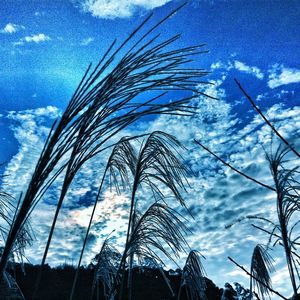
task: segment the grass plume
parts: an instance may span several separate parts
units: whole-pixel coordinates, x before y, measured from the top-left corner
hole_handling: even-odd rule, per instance
[[[180,300],[183,288],[185,288],[187,297],[190,300],[206,300],[207,298],[205,292],[207,288],[205,278],[205,271],[201,261],[202,256],[199,251],[191,250],[187,258],[185,265],[183,269],[179,293],[178,294],[178,300]]]
[[[199,79],[208,73],[200,69],[187,69],[184,65],[193,60],[193,56],[207,51],[202,50],[204,45],[199,45],[177,48],[173,45],[181,36],[177,35],[163,39],[155,31],[167,20],[182,8],[183,4],[154,25],[147,28],[151,18],[151,14],[118,46],[113,42],[93,70],[90,65],[61,117],[54,122],[30,181],[22,199],[14,222],[6,239],[3,253],[0,263],[0,278],[3,274],[9,255],[20,232],[24,226],[34,208],[59,175],[64,172],[64,178],[61,195],[58,200],[57,207],[43,258],[43,264],[45,261],[58,215],[63,202],[71,183],[83,164],[106,149],[110,140],[123,129],[139,119],[147,115],[170,114],[190,115],[194,109],[187,104],[191,99],[199,94],[190,95],[197,92],[194,87],[199,83]],[[170,91],[184,91],[179,100],[166,101],[167,94]],[[149,98],[149,92],[155,93]]]
[[[255,286],[256,286],[259,294],[262,299],[265,299],[265,295],[269,296],[270,289],[272,289],[271,278],[269,273],[275,270],[272,263],[273,259],[268,253],[266,248],[259,244],[254,247],[251,262],[251,268],[250,272],[252,276],[250,278],[250,291],[251,295],[255,290]],[[260,281],[257,281],[256,278],[260,278]]]

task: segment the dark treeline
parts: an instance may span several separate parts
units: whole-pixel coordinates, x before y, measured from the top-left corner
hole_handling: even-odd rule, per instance
[[[180,289],[181,276],[182,272],[180,269],[167,271],[164,272],[174,292],[172,295],[160,271],[155,268],[145,267],[133,268],[133,298],[137,300],[167,300],[178,299],[178,293]],[[43,271],[43,275],[41,279],[40,287],[37,294],[37,299],[48,300],[68,299],[70,292],[76,268],[70,265],[62,265],[52,269],[49,265],[45,265]],[[26,264],[23,266],[16,264],[14,269],[9,272],[16,280],[26,300],[27,299],[32,299],[34,284],[41,266],[37,265]],[[80,267],[79,278],[74,297],[74,299],[104,299],[104,291],[101,285],[96,288],[93,297],[91,298],[91,284],[94,274],[94,267],[90,265],[89,267]],[[248,290],[244,290],[240,285],[236,284],[234,288],[227,283],[224,288],[218,288],[211,280],[206,278],[206,295],[208,300],[216,300],[220,299],[233,300],[244,294],[245,298],[238,299],[247,299]],[[182,300],[187,300],[186,290],[183,287],[180,298]],[[124,300],[127,300],[127,295],[124,295]]]

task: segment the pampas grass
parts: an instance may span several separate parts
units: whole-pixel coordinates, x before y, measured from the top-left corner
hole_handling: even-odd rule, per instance
[[[200,83],[199,79],[207,73],[201,69],[192,69],[184,67],[196,54],[207,52],[202,50],[204,45],[200,45],[178,48],[174,45],[181,35],[176,35],[163,39],[156,32],[161,25],[180,10],[185,5],[182,5],[152,26],[149,26],[151,14],[118,46],[114,40],[93,70],[91,64],[87,70],[63,114],[53,125],[27,188],[23,196],[14,221],[5,240],[5,245],[0,264],[0,276],[2,276],[5,269],[9,255],[13,248],[19,235],[35,207],[58,176],[64,173],[63,184],[43,257],[42,264],[45,263],[52,236],[63,201],[74,178],[80,169],[87,161],[106,150],[111,140],[126,127],[143,117],[148,115],[169,114],[190,115],[194,109],[187,104],[191,99],[199,94],[194,87]],[[191,96],[182,96],[179,100],[165,101],[168,90],[195,93]],[[150,96],[149,92],[156,93]]]

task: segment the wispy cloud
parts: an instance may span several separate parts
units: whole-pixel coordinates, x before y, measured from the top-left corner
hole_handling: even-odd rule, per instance
[[[220,80],[200,90],[220,99],[218,100],[199,98],[193,103],[197,108],[197,113],[190,117],[168,116],[163,115],[152,121],[138,124],[124,135],[134,134],[156,130],[163,130],[178,137],[187,149],[185,156],[186,162],[192,169],[195,175],[189,179],[190,187],[186,196],[186,203],[195,217],[192,221],[185,210],[175,203],[171,202],[172,207],[176,208],[190,221],[186,224],[194,232],[187,237],[191,247],[200,250],[206,257],[205,266],[209,276],[220,286],[230,279],[246,284],[249,280],[241,273],[237,272],[234,266],[227,262],[227,255],[238,259],[239,263],[249,267],[252,250],[256,243],[268,240],[268,236],[256,231],[254,236],[250,223],[242,222],[226,231],[224,226],[246,215],[261,214],[276,221],[275,195],[237,175],[217,162],[207,153],[194,144],[193,139],[195,138],[248,174],[268,184],[272,184],[271,175],[264,157],[263,146],[267,149],[271,141],[270,129],[264,123],[258,115],[238,129],[234,126],[241,121],[232,114],[232,104],[226,102],[226,92]],[[84,166],[72,184],[61,213],[51,248],[53,252],[49,256],[49,263],[63,263],[67,257],[77,258],[90,213],[92,202],[96,194],[102,169],[106,162],[106,156],[101,156]],[[54,106],[20,112],[12,112],[6,117],[13,121],[12,130],[19,144],[18,152],[9,163],[6,170],[5,183],[17,197],[25,188],[48,132],[50,124],[60,113]],[[122,247],[127,220],[128,200],[125,195],[117,195],[112,191],[106,191],[99,205],[91,234],[89,253],[85,258],[86,264],[100,248],[101,240],[115,228],[116,245]],[[59,178],[52,189],[38,206],[32,218],[38,240],[33,248],[28,250],[28,256],[37,264],[44,248],[44,242],[48,234],[62,178]],[[285,108],[281,105],[274,105],[265,112],[270,121],[276,119],[276,126],[289,141],[299,148],[300,107]],[[150,196],[143,190],[140,203],[141,207],[148,206]],[[288,272],[284,269],[284,259],[279,255],[278,269]],[[277,286],[284,288],[284,283],[278,280]],[[182,266],[184,257],[177,262]]]
[[[49,36],[48,36],[43,33],[40,33],[38,34],[24,37],[24,41],[31,43],[30,42],[38,43],[51,40]]]
[[[5,118],[13,125],[9,128],[13,131],[14,136],[17,141],[19,146],[17,154],[13,158],[8,164],[6,169],[9,175],[4,181],[4,185],[9,184],[10,193],[19,198],[20,192],[25,190],[32,174],[36,163],[42,150],[44,141],[48,134],[49,130],[48,124],[58,117],[60,113],[58,109],[52,106],[48,106],[48,107],[31,110],[19,111],[21,112],[13,111],[9,112]]]
[[[0,30],[1,33],[7,34],[11,34],[15,33],[20,30],[24,29],[26,28],[22,25],[19,25],[11,23],[8,23],[4,28]]]
[[[34,16],[38,17],[42,17],[42,16],[46,15],[46,12],[44,11],[36,11],[34,14]]]
[[[80,44],[82,46],[86,46],[90,44],[94,41],[94,38],[93,37],[89,37],[87,38],[82,40]]]
[[[242,72],[244,72],[248,74],[252,74],[253,75],[259,79],[263,79],[264,77],[264,75],[261,70],[257,67],[253,66],[249,66],[245,64],[242,62],[235,60],[234,63],[234,67],[238,70]]]
[[[245,73],[252,75],[261,80],[264,78],[264,74],[263,74],[262,70],[255,66],[250,66],[238,60],[236,60],[230,61],[232,60],[229,61],[224,63],[219,61],[215,63],[212,64],[211,67],[212,70],[217,69],[223,69],[227,71],[233,70],[234,69],[239,71]]]
[[[192,189],[188,191],[187,204],[195,218],[195,223],[191,221],[189,225],[194,234],[188,238],[191,248],[199,249],[206,257],[205,267],[215,283],[221,286],[228,280],[233,280],[248,285],[248,280],[242,273],[237,275],[235,266],[227,262],[227,256],[232,256],[249,269],[251,254],[256,243],[268,241],[268,237],[260,232],[253,233],[250,223],[242,222],[226,230],[225,226],[246,215],[260,214],[276,222],[276,215],[275,194],[256,185],[223,166],[202,149],[193,144],[193,139],[195,138],[247,174],[272,186],[272,180],[263,149],[270,149],[271,141],[271,135],[270,130],[259,116],[255,115],[253,119],[238,130],[235,126],[240,120],[231,115],[232,105],[226,102],[226,90],[220,88],[222,81],[217,81],[214,86],[209,86],[206,92],[218,97],[220,100],[200,99],[196,115],[189,119],[163,116],[159,117],[147,130],[163,128],[168,132],[179,137],[181,141],[188,149],[187,161],[196,176],[190,182]],[[276,120],[276,126],[283,135],[299,150],[300,142],[298,137],[300,125],[300,107],[284,109],[282,105],[274,105],[265,112],[270,121]],[[283,255],[279,253],[280,267],[284,265]],[[219,274],[217,279],[213,274]],[[281,287],[286,289],[283,283]]]
[[[39,34],[28,36],[26,36],[18,41],[19,42],[14,43],[15,46],[22,45],[24,45],[24,43],[36,43],[36,44],[48,41],[52,40],[51,39],[51,38],[43,33],[39,33]]]
[[[144,10],[150,10],[162,6],[172,0],[150,0],[152,1],[146,0],[81,0],[81,5],[84,11],[90,13],[96,17],[108,19],[123,18],[128,18],[132,16],[137,11],[141,9]]]
[[[54,251],[49,256],[48,261],[52,264],[58,264],[62,263],[67,259],[77,259],[88,222],[88,217],[91,211],[91,206],[96,196],[101,173],[106,162],[107,157],[104,153],[101,157],[84,165],[73,182],[70,190],[65,200],[57,226],[51,247]],[[12,195],[19,196],[21,191],[25,191],[41,152],[45,141],[49,132],[51,123],[61,115],[60,110],[53,106],[49,106],[44,108],[40,108],[21,111],[11,111],[5,117],[12,124],[11,129],[19,145],[18,152],[8,164],[5,172],[10,175],[4,178],[3,183],[9,190]],[[31,262],[39,264],[45,247],[44,242],[48,234],[56,203],[59,196],[59,191],[64,176],[60,176],[55,182],[52,189],[49,190],[45,196],[43,201],[39,203],[32,216],[32,223],[37,239],[34,248],[28,249],[26,253]],[[124,207],[124,196],[118,196],[113,193],[105,193],[104,196],[105,201],[101,201],[96,217],[99,220],[95,223],[90,236],[104,237],[111,232],[110,226],[116,225],[116,230],[125,232],[126,220],[126,210]],[[100,247],[100,241],[92,238],[90,246],[98,245],[90,254],[87,258],[87,263]],[[110,219],[114,220],[110,223]],[[64,240],[64,244],[60,243]]]
[[[279,86],[286,85],[292,83],[296,83],[300,82],[300,71],[299,69],[291,68],[287,68],[282,65],[274,65],[270,71],[269,69],[269,77],[268,86],[273,89]]]

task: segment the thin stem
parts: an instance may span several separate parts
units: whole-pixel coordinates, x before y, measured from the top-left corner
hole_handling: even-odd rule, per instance
[[[283,143],[287,145],[294,154],[300,158],[300,153],[296,151],[292,145],[281,135],[266,117],[255,103],[253,100],[247,93],[238,81],[237,79],[234,79],[239,88],[243,93],[249,101],[253,107],[263,119],[265,122],[274,132],[281,140]]]
[[[81,263],[83,255],[86,245],[88,238],[89,233],[96,208],[99,200],[103,185],[107,170],[108,170],[108,166],[107,166],[102,177],[101,181],[93,208],[92,212],[87,229],[83,245],[83,247],[82,247],[76,271],[73,281],[71,292],[69,299],[72,300],[74,296],[76,286],[79,274],[79,270]]]
[[[230,257],[227,258],[232,262],[238,267],[244,271],[247,275],[254,279],[258,282],[263,285],[270,290],[270,292],[274,293],[275,294],[281,298],[285,300],[289,300],[289,299],[285,297],[278,292],[273,289],[267,285],[258,278],[254,276],[249,272],[242,266],[240,265],[234,260]]]
[[[216,154],[206,147],[201,143],[195,139],[194,138],[195,143],[196,143],[200,146],[205,150],[208,152],[218,160],[235,172],[248,179],[268,189],[276,192],[276,189],[253,178],[237,169],[230,164],[228,163],[218,156]]]

